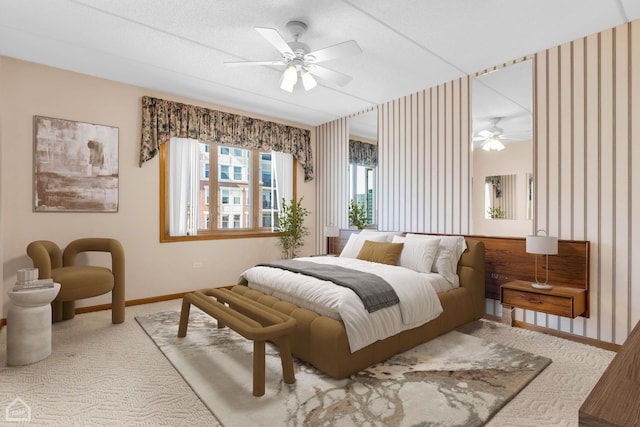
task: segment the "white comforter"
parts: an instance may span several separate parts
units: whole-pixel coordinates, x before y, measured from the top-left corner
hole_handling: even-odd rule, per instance
[[[369,262],[352,258],[336,257],[305,257],[298,260],[335,265],[376,274],[386,280],[394,289],[400,300],[399,304],[368,313],[359,297],[349,288],[336,285],[331,282],[280,269],[260,266],[250,268],[242,274],[252,288],[326,316],[343,320],[352,353],[378,340],[386,338],[404,330],[417,327],[439,316],[443,310],[433,285],[442,286],[443,277],[434,273],[419,273],[406,268]]]

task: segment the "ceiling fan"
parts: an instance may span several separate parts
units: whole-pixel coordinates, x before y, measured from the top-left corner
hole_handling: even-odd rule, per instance
[[[228,66],[283,65],[287,67],[280,78],[280,88],[291,93],[298,80],[298,73],[306,90],[310,90],[318,84],[314,76],[342,87],[351,81],[352,77],[319,65],[318,63],[351,55],[361,54],[362,50],[356,42],[351,40],[313,51],[305,44],[298,40],[307,31],[307,25],[300,21],[290,21],[285,25],[293,38],[292,42],[286,42],[276,29],[263,27],[255,27],[256,31],[280,52],[283,58],[275,60],[224,62]]]
[[[488,151],[494,150],[499,151],[505,148],[502,140],[512,139],[505,137],[503,129],[497,126],[502,119],[502,117],[495,117],[490,120],[491,124],[490,128],[479,131],[477,135],[473,139],[474,142],[479,141],[483,141],[481,144],[483,150]]]

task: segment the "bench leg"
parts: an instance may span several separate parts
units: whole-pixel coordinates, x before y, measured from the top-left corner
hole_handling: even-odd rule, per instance
[[[218,329],[222,329],[225,328],[226,325],[219,319],[218,318],[214,318],[216,319],[217,327]],[[226,305],[223,301],[218,300],[221,304]]]
[[[287,384],[295,384],[295,377],[291,352],[291,349],[289,336],[285,336],[281,338],[280,347],[280,354],[282,366],[283,376],[284,382]]]
[[[187,328],[189,319],[190,308],[191,304],[186,297],[183,299],[179,325],[178,337],[185,337],[187,332]]]
[[[254,343],[253,366],[253,395],[257,397],[264,395],[265,391],[265,341],[259,341],[255,340]]]

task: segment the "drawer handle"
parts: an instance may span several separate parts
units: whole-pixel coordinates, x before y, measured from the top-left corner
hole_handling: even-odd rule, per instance
[[[530,298],[529,297],[528,302],[535,304],[542,304],[544,303],[540,300],[532,298]]]

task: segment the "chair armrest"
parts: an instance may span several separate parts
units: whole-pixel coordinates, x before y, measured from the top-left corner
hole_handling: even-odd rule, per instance
[[[116,279],[116,282],[120,281],[124,282],[125,266],[125,258],[123,246],[118,240],[109,238],[82,238],[70,242],[65,249],[63,255],[63,264],[65,267],[75,265],[76,256],[82,252],[107,252],[111,254],[112,267],[111,269]]]
[[[54,269],[59,268],[63,266],[62,257],[62,253],[59,247],[54,242],[43,240],[38,240],[30,243],[27,247],[27,254],[32,260],[35,268],[38,268],[39,272],[39,279],[52,278],[51,270]]]

